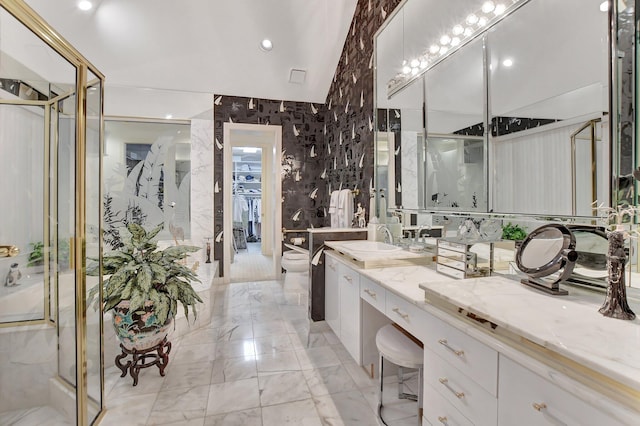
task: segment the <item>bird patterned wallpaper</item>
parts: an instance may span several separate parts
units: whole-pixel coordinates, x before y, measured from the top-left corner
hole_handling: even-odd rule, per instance
[[[214,94],[214,135],[215,139],[214,160],[214,235],[214,258],[222,263],[224,254],[223,249],[223,155],[224,149],[223,122],[282,125],[282,162],[283,168],[282,183],[283,201],[282,224],[286,229],[302,229],[326,226],[330,223],[328,213],[330,192],[342,188],[358,189],[362,191],[354,198],[366,208],[369,204],[369,190],[373,180],[374,161],[373,60],[373,35],[401,0],[359,0],[325,104],[263,99]],[[287,234],[287,238],[299,235]]]

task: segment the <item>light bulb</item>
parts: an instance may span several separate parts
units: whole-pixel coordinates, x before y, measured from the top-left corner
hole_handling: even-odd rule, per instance
[[[485,17],[481,17],[478,21],[478,27],[484,27],[487,23],[487,19]]]
[[[81,0],[77,5],[78,8],[83,11],[87,11],[91,9],[93,6],[91,2],[87,0]]]
[[[498,4],[493,12],[496,16],[503,14],[506,8],[505,5],[501,4]]]
[[[511,59],[506,59],[503,61],[503,65],[506,67],[511,67],[513,64],[513,60]]]
[[[600,11],[605,12],[607,12],[609,8],[609,2],[607,1],[605,1],[601,3],[599,7]]]
[[[459,35],[463,33],[464,29],[461,25],[457,25],[453,27],[452,32],[455,35]]]
[[[260,47],[261,45],[262,50],[267,51],[268,51],[272,50],[273,46],[273,44],[271,40],[267,39],[263,39],[261,42]]]
[[[439,50],[439,53],[442,55],[448,52],[448,48],[446,46],[442,46]]]
[[[415,75],[419,72],[419,68],[415,67],[414,66],[411,70],[411,74],[414,75]]]
[[[495,4],[491,1],[486,1],[482,6],[482,12],[487,13],[488,13],[492,12],[495,8]]]
[[[440,42],[442,45],[446,45],[450,43],[451,42],[451,38],[447,35],[443,35],[440,39]]]
[[[411,67],[407,66],[404,66],[402,70],[403,74],[407,74],[411,73]]]
[[[434,44],[435,45],[431,45],[429,49],[429,52],[433,54],[437,53],[440,49],[440,47],[439,46]]]
[[[426,59],[425,59],[420,62],[420,68],[423,69],[427,67],[428,63]]]
[[[455,46],[454,47],[459,45],[460,43],[460,39],[457,37],[453,37],[455,38],[452,38],[451,42],[451,46]]]
[[[473,29],[469,27],[465,28],[464,32],[464,36],[468,37],[473,34]]]
[[[466,21],[469,25],[472,25],[478,22],[478,18],[475,14],[471,14],[467,16]]]
[[[421,62],[417,59],[413,59],[411,62],[411,67],[414,68],[418,67],[420,63]]]

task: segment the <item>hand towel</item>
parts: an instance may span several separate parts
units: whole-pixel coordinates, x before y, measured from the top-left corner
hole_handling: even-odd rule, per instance
[[[339,227],[338,210],[339,195],[339,191],[336,190],[331,193],[330,200],[330,204],[328,212],[331,217],[331,228],[335,228]]]

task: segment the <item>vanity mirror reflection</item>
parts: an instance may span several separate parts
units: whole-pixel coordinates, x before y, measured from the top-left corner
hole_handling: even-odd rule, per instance
[[[376,37],[376,108],[385,110],[393,106],[405,92],[418,93],[413,87],[424,77],[424,115],[426,139],[424,180],[419,182],[417,197],[424,197],[424,204],[418,203],[418,209],[432,211],[590,217],[595,215],[592,204],[595,200],[609,204],[612,197],[612,174],[609,137],[609,27],[607,10],[601,11],[599,0],[524,0],[506,3],[506,16],[494,25],[489,22],[484,29],[465,21],[476,10],[476,18],[481,17],[482,1],[453,1],[455,12],[445,12],[417,0],[407,0]],[[395,162],[395,186],[403,189],[401,207],[409,208],[407,187],[403,181],[406,164]],[[413,60],[418,38],[422,43],[422,55]],[[435,47],[448,52],[435,59],[430,53]],[[456,36],[453,28],[459,23],[464,32]],[[377,172],[386,166],[378,161]],[[397,73],[407,72],[400,80]],[[493,11],[486,15],[495,20]],[[404,130],[403,116],[399,126]]]

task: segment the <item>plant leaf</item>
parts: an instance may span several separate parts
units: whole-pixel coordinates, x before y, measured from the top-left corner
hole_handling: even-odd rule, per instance
[[[151,269],[148,264],[143,264],[140,269],[136,277],[138,285],[143,293],[148,293],[151,288],[153,274]]]
[[[167,272],[165,268],[160,265],[156,263],[151,263],[149,264],[151,271],[152,271],[154,276],[152,282],[157,283],[163,284],[166,282],[167,276]]]
[[[141,292],[139,288],[134,288],[131,295],[129,311],[134,312],[144,306],[145,298],[144,294]]]

